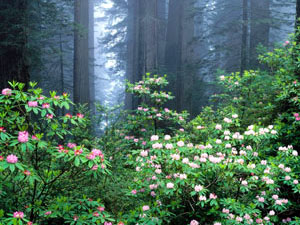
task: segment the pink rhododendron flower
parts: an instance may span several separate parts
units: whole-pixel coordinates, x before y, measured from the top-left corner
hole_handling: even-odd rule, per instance
[[[151,137],[151,141],[155,141],[159,140],[159,136],[157,135],[152,135]]]
[[[212,199],[217,199],[217,195],[213,193],[210,193],[209,198]]]
[[[24,215],[24,213],[20,211],[17,211],[13,213],[13,217],[16,218],[18,218],[23,219]]]
[[[43,105],[42,103],[42,108],[46,108],[46,109],[50,108],[50,104],[48,103],[44,103]]]
[[[94,165],[91,169],[91,170],[95,170],[94,171],[98,169],[98,165]]]
[[[206,196],[201,195],[200,197],[199,195],[199,200],[202,201],[206,201],[207,200]]]
[[[53,114],[48,114],[45,116],[49,119],[52,119],[53,118]]]
[[[147,205],[145,205],[142,207],[143,211],[147,211],[151,208]]]
[[[10,96],[12,94],[12,90],[8,88],[6,88],[2,90],[2,95]]]
[[[220,130],[222,129],[222,125],[218,124],[217,124],[215,128],[215,129]]]
[[[18,134],[18,140],[21,144],[22,143],[28,142],[28,135],[29,135],[27,131],[20,131]]]
[[[112,223],[110,222],[104,222],[104,225],[112,225]]]
[[[178,141],[177,144],[177,146],[182,147],[184,146],[184,142],[182,141]]]
[[[203,186],[201,185],[196,185],[194,188],[194,190],[197,192],[201,192],[199,191],[203,190]]]
[[[169,182],[170,183],[167,183],[166,187],[169,189],[173,189],[174,188],[174,184]]]
[[[192,220],[190,223],[190,225],[199,225],[199,222],[195,220]]]
[[[78,155],[82,154],[83,150],[81,149],[77,149],[74,151],[74,155]]]
[[[79,118],[84,118],[84,115],[80,113],[77,113],[76,117],[77,116]]]
[[[102,151],[98,149],[92,149],[92,154],[94,154],[96,156],[101,156],[102,155]]]
[[[28,176],[31,174],[30,171],[26,170],[25,169],[23,173]]]
[[[99,217],[100,216],[99,212],[94,212],[93,215],[95,217]]]
[[[88,158],[90,160],[91,160],[95,159],[95,155],[92,153],[91,153],[85,157]]]
[[[72,148],[76,147],[76,144],[75,143],[69,143],[66,145],[70,148]]]
[[[13,164],[18,162],[18,157],[15,155],[11,154],[7,156],[6,161],[9,163]]]
[[[132,190],[131,193],[135,195],[137,192],[136,190]]]
[[[43,214],[45,215],[48,216],[46,215],[51,215],[52,213],[52,211],[48,211]]]
[[[102,212],[106,209],[105,208],[100,206],[96,208],[101,212]]]
[[[38,102],[36,101],[28,101],[28,103],[27,103],[29,107],[37,107],[38,106]]]
[[[1,132],[5,133],[6,131],[4,127],[0,127],[0,134]]]

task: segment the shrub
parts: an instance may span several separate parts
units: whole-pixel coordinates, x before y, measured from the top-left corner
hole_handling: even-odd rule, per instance
[[[68,110],[72,103],[66,94],[57,97],[56,92],[51,92],[49,97],[42,95],[42,90],[34,87],[36,83],[30,83],[31,88],[27,92],[23,91],[24,84],[13,82],[10,88],[3,89],[0,98],[0,178],[1,182],[0,189],[1,200],[0,205],[0,224],[62,224],[66,223],[75,224],[98,224],[112,219],[104,210],[100,199],[94,200],[98,195],[91,184],[98,182],[107,172],[107,163],[101,150],[96,148],[88,149],[80,142],[75,143],[72,141],[81,139],[75,134],[79,134],[78,129],[83,133],[90,128],[86,125],[90,122],[87,117],[81,113],[60,115],[63,110]],[[101,206],[101,210],[96,209]]]

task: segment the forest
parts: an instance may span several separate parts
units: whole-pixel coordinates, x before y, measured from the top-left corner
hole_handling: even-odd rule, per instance
[[[300,0],[0,0],[0,225],[182,225],[233,225],[237,224],[272,225],[300,225]]]

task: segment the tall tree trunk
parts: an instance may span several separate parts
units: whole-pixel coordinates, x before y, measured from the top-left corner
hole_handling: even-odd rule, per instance
[[[295,38],[297,46],[296,47],[294,51],[295,51],[294,55],[294,60],[296,61],[296,65],[295,74],[297,75],[299,82],[300,80],[300,67],[298,59],[299,52],[300,50],[299,45],[300,47],[300,0],[297,0],[296,3],[296,10],[295,27]]]
[[[25,88],[26,88],[30,78],[29,71],[29,64],[27,52],[27,27],[28,29],[27,18],[28,4],[27,0],[18,0],[14,1],[10,1],[0,2],[0,6],[3,11],[7,10],[11,14],[7,15],[0,15],[0,21],[5,21],[6,29],[0,33],[0,90],[8,86],[8,82],[13,80],[24,83],[26,84]],[[2,42],[4,44],[2,47]]]
[[[74,102],[83,104],[88,102],[88,105],[90,101],[89,80],[89,44],[88,39],[89,17],[89,0],[75,0],[75,23],[77,27],[75,30],[74,39]]]
[[[299,27],[300,29],[300,0],[296,0],[296,12],[295,25],[296,31]],[[299,45],[300,42],[300,35],[298,32],[297,38],[296,40]]]
[[[194,34],[194,18],[192,14],[193,0],[180,1],[174,0],[169,0],[169,7],[168,19],[167,34],[166,49],[165,58],[165,63],[168,75],[171,77],[171,89],[175,94],[176,98],[176,102],[175,107],[177,111],[181,111],[184,109],[190,108],[191,104],[191,96],[188,96],[190,86],[192,83],[193,77],[193,73],[190,69],[192,65],[193,53],[192,42]]]
[[[261,44],[266,47],[268,47],[269,43],[270,23],[270,0],[251,0],[250,17],[251,21],[250,34],[250,60],[249,64],[251,67],[251,69],[255,69],[259,64],[257,58],[258,57],[257,50],[258,45]]]
[[[131,82],[135,82],[139,81],[146,72],[156,72],[158,65],[158,20],[158,14],[157,10],[158,4],[158,0],[128,0],[128,10],[129,15],[128,20],[128,35],[127,39],[128,43],[128,56],[127,73],[126,78]],[[132,109],[136,108],[139,103],[138,99],[134,99],[131,95],[127,94],[125,98],[125,109]]]
[[[157,35],[157,51],[158,57],[157,55],[158,65],[158,74],[161,74],[163,71],[163,69],[165,61],[165,55],[166,39],[167,19],[167,5],[166,0],[158,0],[157,9],[158,18],[157,29],[158,34]]]
[[[127,62],[126,77],[129,82],[134,82],[139,79],[137,77],[142,75],[138,75],[138,55],[139,49],[138,40],[139,28],[138,23],[139,19],[138,14],[139,16],[139,1],[135,0],[128,0],[128,14],[127,35]],[[130,110],[134,108],[134,102],[132,94],[126,93],[125,98],[125,109],[126,109]]]
[[[242,74],[245,69],[247,69],[247,48],[248,30],[248,0],[243,0],[243,12],[242,29],[242,37],[241,54],[241,62],[240,73]]]
[[[96,109],[95,108],[95,82],[94,63],[95,58],[94,55],[94,0],[89,0],[89,29],[88,33],[89,35],[88,39],[89,45],[89,77],[90,103],[90,108],[92,112],[92,114],[95,114]]]

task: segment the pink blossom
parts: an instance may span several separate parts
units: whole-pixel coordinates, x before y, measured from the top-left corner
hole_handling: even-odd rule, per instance
[[[152,145],[152,148],[155,149],[160,149],[164,146],[160,143],[156,143]]]
[[[45,215],[48,216],[46,215],[51,215],[52,213],[52,211],[48,211],[43,214]]]
[[[74,151],[74,155],[78,155],[82,154],[83,150],[81,149],[77,149],[75,150]]]
[[[245,180],[244,180],[240,183],[244,186],[247,186],[248,184],[249,183]]]
[[[194,190],[197,192],[201,192],[199,191],[203,190],[203,186],[201,185],[196,185],[194,188]]]
[[[50,108],[50,104],[48,103],[44,103],[43,105],[42,103],[42,108]]]
[[[275,213],[272,209],[269,213],[270,217],[271,216],[275,215]]]
[[[92,153],[88,154],[90,155],[87,155],[86,159],[87,157],[90,161],[91,160],[95,159],[95,155]]]
[[[96,208],[101,212],[102,212],[106,209],[105,208],[100,206]]]
[[[11,154],[7,156],[6,161],[9,163],[13,164],[18,162],[18,157],[15,155]]]
[[[142,150],[140,154],[142,157],[147,157],[148,155],[148,151]]]
[[[110,222],[104,222],[104,225],[112,225],[112,223]]]
[[[84,115],[80,113],[77,113],[76,117],[77,116],[79,118],[84,118]]]
[[[20,131],[18,134],[18,140],[21,144],[22,143],[28,142],[28,135],[29,135],[27,131]]]
[[[74,143],[69,143],[66,145],[70,148],[75,148],[76,146],[76,144]]]
[[[95,217],[99,217],[100,216],[99,211],[98,213],[97,211],[93,213],[94,218]]]
[[[23,173],[28,176],[31,174],[30,171],[26,170],[24,170]]]
[[[98,169],[98,165],[94,165],[91,169],[91,170],[95,170],[94,171]]]
[[[199,222],[195,220],[192,220],[190,223],[190,225],[199,225]]]
[[[201,195],[200,197],[199,195],[199,200],[202,201],[206,201],[207,200],[206,196]]]
[[[297,185],[299,183],[298,180],[295,180],[294,179],[293,184]]]
[[[96,155],[94,156],[98,156],[102,155],[102,151],[98,149],[92,149],[92,154]]]
[[[173,149],[173,145],[171,143],[167,143],[169,144],[166,144],[165,148],[166,146],[166,149]]]
[[[53,118],[53,114],[48,114],[45,116],[49,119],[52,119]]]
[[[178,141],[177,144],[179,147],[183,147],[184,146],[184,142],[182,141]]]
[[[135,195],[137,192],[136,190],[132,190],[131,193]]]
[[[222,125],[218,124],[217,124],[215,128],[217,130],[221,130],[222,129]]]
[[[174,184],[170,182],[168,183],[167,183],[166,187],[169,189],[173,189],[174,188]]]
[[[229,212],[229,209],[223,208],[222,211],[223,213],[228,214],[229,214],[230,210]]]
[[[12,94],[12,90],[8,88],[6,88],[2,90],[2,95],[10,96]]]
[[[13,213],[13,217],[16,218],[18,218],[23,219],[24,215],[25,214],[21,211],[17,211]]]
[[[209,198],[212,199],[217,199],[217,195],[213,193],[210,193]]]
[[[280,197],[277,195],[272,195],[272,197],[275,201],[276,200]]]
[[[80,218],[76,215],[74,215],[73,220],[76,221]]]
[[[151,141],[155,141],[159,140],[159,136],[157,135],[152,135],[151,137]]]
[[[28,103],[27,103],[29,107],[37,107],[38,106],[38,102],[36,101],[28,101]]]
[[[147,211],[151,208],[147,205],[144,205],[142,208],[143,211]]]
[[[258,201],[263,203],[265,200],[263,197],[259,197],[258,200]]]

